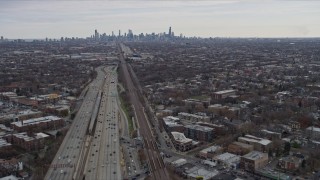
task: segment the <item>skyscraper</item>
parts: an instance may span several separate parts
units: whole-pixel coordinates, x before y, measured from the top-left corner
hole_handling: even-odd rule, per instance
[[[99,34],[96,28],[95,33],[94,37],[96,41],[97,40],[99,39]]]
[[[131,29],[129,29],[128,32],[128,38],[132,39],[133,37],[133,33]]]
[[[118,37],[122,36],[121,35],[121,30],[119,30],[119,34]]]
[[[169,30],[168,36],[171,37],[172,33],[171,35],[171,27],[170,25]]]

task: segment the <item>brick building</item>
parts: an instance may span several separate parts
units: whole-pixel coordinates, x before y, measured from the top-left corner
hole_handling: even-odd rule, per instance
[[[267,153],[263,153],[258,151],[253,151],[241,157],[240,162],[240,168],[241,168],[247,171],[254,172],[258,169],[264,167],[268,162],[268,155]]]
[[[284,157],[280,158],[278,163],[280,167],[281,168],[287,170],[295,170],[299,168],[301,166],[303,159],[293,156],[287,156],[289,157]]]
[[[180,125],[180,119],[176,117],[170,116],[168,116],[163,118],[163,125],[164,129],[168,132],[178,132],[183,133],[184,131],[184,127],[181,123]]]
[[[213,99],[214,99],[218,100],[223,99],[227,97],[236,95],[236,90],[225,90],[221,91],[215,92],[213,94]]]
[[[38,133],[33,136],[29,136],[26,132],[22,132],[20,133],[19,133],[8,135],[4,137],[7,141],[14,145],[16,145],[20,147],[29,151],[36,150],[38,150],[44,147],[44,139],[50,136],[47,135],[42,133]]]
[[[272,141],[270,141],[270,140],[257,137],[250,135],[246,135],[243,137],[239,137],[238,140],[240,142],[252,145],[254,146],[254,150],[260,151],[263,152],[268,152],[271,147],[272,149]]]
[[[200,155],[198,156],[204,159],[211,159],[218,154],[222,152],[222,150],[223,150],[221,146],[218,146],[215,145],[211,146],[200,151],[198,155]]]
[[[59,128],[57,127],[62,127],[64,124],[64,120],[61,118],[54,116],[46,116],[44,117],[43,117],[31,119],[11,123],[12,128],[20,132],[25,131],[27,131],[31,129],[36,129],[40,131],[41,130]]]
[[[243,155],[248,153],[254,150],[254,146],[249,144],[247,144],[240,142],[234,141],[236,142],[231,143],[228,147],[228,152],[231,153],[239,155]]]
[[[183,151],[187,151],[191,149],[193,147],[192,143],[192,139],[186,138],[184,134],[183,133],[175,132],[171,132],[172,138],[173,141],[172,141],[176,149],[183,152]]]
[[[225,125],[220,124],[216,124],[203,122],[198,122],[195,124],[202,126],[204,126],[209,127],[214,129],[215,136],[216,135],[222,135],[226,134],[226,133],[228,129]]]

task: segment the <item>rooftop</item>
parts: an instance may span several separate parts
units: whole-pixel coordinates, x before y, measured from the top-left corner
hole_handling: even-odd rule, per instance
[[[258,143],[263,145],[267,145],[271,143],[273,141],[270,141],[270,140],[257,137],[250,135],[245,135],[245,137],[239,137],[238,139],[250,142]]]
[[[177,117],[169,116],[167,116],[163,118],[164,121],[168,121],[175,122],[181,120]]]
[[[164,122],[167,126],[181,126],[181,124],[178,124],[179,118],[171,116],[168,116],[163,118]]]
[[[14,122],[10,124],[12,124],[19,127],[26,126],[34,124],[37,124],[43,122],[56,121],[62,119],[56,116],[46,116],[44,117],[37,118],[31,119],[30,119],[23,121],[23,123],[20,121]]]
[[[196,166],[190,169],[186,170],[187,175],[194,178],[200,177],[199,176],[203,177],[204,180],[213,178],[215,176],[219,173],[217,170],[211,170],[209,171],[203,168]]]
[[[50,136],[44,133],[39,132],[41,133],[36,133],[36,138],[45,138]]]
[[[279,161],[283,161],[281,160],[294,163],[299,163],[303,160],[299,158],[294,156],[286,156],[288,157],[283,157],[279,159]]]
[[[212,105],[207,106],[212,108],[216,107],[224,107],[220,104],[214,104]]]
[[[248,144],[236,141],[231,144],[234,144],[240,146],[244,148],[250,148],[254,146],[249,144]]]
[[[196,130],[209,132],[207,131],[213,131],[214,129],[209,127],[198,125],[186,125],[185,128],[193,129]]]
[[[237,92],[234,90],[224,90],[215,92],[213,93],[217,94],[223,94],[228,93]]]
[[[14,92],[3,92],[1,93],[0,94],[0,95],[7,96],[16,96],[18,95]]]
[[[260,131],[270,134],[282,134],[280,133],[271,131],[264,129]]]
[[[184,134],[179,132],[171,132],[171,133],[176,141],[178,141],[182,143],[185,143],[192,142],[192,139],[186,138]]]
[[[176,160],[170,163],[176,167],[178,167],[187,163],[187,160],[182,158],[177,160]]]
[[[26,132],[21,132],[23,133],[17,133],[12,135],[20,139],[23,139],[25,141],[31,141],[35,140],[35,138],[28,136]]]
[[[0,128],[1,130],[10,132],[14,130],[10,128],[5,126],[4,124],[0,124]]]
[[[189,114],[191,113],[181,112],[177,114],[180,116],[180,115],[183,116],[190,116],[196,118],[198,118],[209,117],[205,115]]]
[[[34,111],[30,109],[22,111],[20,111],[17,113],[20,115],[26,115],[31,114],[42,113],[38,111]]]
[[[0,178],[0,180],[19,180],[19,178],[17,178],[17,177],[13,175],[11,175],[4,177]]]
[[[3,147],[10,146],[12,145],[5,140],[0,138],[0,148]]]
[[[214,152],[221,149],[221,147],[219,146],[214,145],[212,146],[211,146],[200,151],[200,153]]]
[[[307,128],[307,130],[320,132],[320,128],[312,126],[311,126]]]
[[[226,153],[221,154],[215,157],[216,159],[227,163],[227,162],[231,162],[230,163],[235,161],[239,161],[240,160],[240,156],[230,153],[226,152]]]
[[[243,156],[245,158],[253,160],[257,160],[262,158],[264,157],[268,157],[268,154],[257,151],[253,151]]]

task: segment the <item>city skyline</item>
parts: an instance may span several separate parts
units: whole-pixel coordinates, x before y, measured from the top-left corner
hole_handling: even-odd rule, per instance
[[[1,23],[0,35],[9,39],[36,39],[70,37],[79,37],[84,38],[92,35],[92,30],[97,29],[102,33],[111,34],[113,30],[117,36],[119,30],[124,33],[131,29],[134,34],[147,33],[159,33],[168,32],[168,27],[171,26],[176,36],[182,34],[188,37],[320,37],[320,22],[317,20],[320,15],[320,2],[312,1],[303,2],[301,1],[266,1],[262,2],[242,1],[202,1],[198,2],[192,1],[185,2],[177,1],[164,2],[154,1],[126,1],[117,2],[113,1],[105,2],[94,1],[90,2],[86,1],[79,3],[71,1],[46,2],[34,1],[15,1],[11,2],[0,2],[0,25]]]

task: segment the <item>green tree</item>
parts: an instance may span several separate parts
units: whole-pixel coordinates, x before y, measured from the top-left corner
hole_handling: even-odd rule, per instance
[[[293,141],[292,147],[295,148],[300,148],[300,145],[295,141],[294,143]]]

